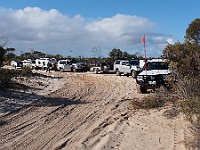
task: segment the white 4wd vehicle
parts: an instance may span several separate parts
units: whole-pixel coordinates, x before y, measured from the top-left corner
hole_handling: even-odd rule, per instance
[[[109,67],[106,63],[102,62],[100,63],[98,63],[94,65],[94,66],[90,68],[90,71],[96,73],[94,74],[98,74],[100,72],[104,73],[108,73],[109,71]]]
[[[117,75],[121,76],[119,75],[123,74],[128,76],[130,75],[134,78],[136,77],[137,73],[139,73],[140,70],[139,65],[139,60],[116,60],[114,64],[114,71],[116,74]]]
[[[62,71],[62,72],[65,71],[70,71],[74,72],[79,71],[84,71],[86,70],[86,66],[85,63],[82,62],[72,63],[73,62],[69,59],[65,59],[67,60],[62,60],[58,61],[57,66],[57,70]]]
[[[59,60],[57,64],[57,70],[62,71],[62,72],[65,71],[72,71],[72,65],[71,60],[67,59],[65,60]]]
[[[136,77],[136,81],[139,86],[139,89],[141,93],[146,93],[148,89],[152,89],[155,90],[155,88],[159,88],[161,85],[165,85],[166,84],[165,80],[167,75],[170,74],[171,74],[171,72],[168,68],[168,61],[163,59],[154,59],[152,60],[148,60],[146,64],[146,67],[144,67],[142,72],[139,73]]]

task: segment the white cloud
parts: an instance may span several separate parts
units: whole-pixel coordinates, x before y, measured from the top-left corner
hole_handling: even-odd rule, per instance
[[[26,52],[30,49],[34,48],[36,50],[52,54],[71,55],[70,53],[71,49],[77,56],[80,55],[91,56],[91,49],[96,46],[100,46],[102,49],[102,55],[107,56],[110,51],[114,48],[119,48],[123,51],[124,50],[131,50],[137,47],[142,46],[141,39],[144,33],[150,33],[156,28],[156,24],[145,18],[134,16],[121,14],[117,14],[109,18],[93,18],[93,20],[85,19],[81,15],[77,15],[71,18],[66,15],[60,13],[58,10],[54,9],[47,11],[37,7],[28,7],[19,10],[15,10],[0,8],[0,17],[1,21],[0,28],[0,33],[5,34],[9,33],[11,43],[8,47],[14,47],[19,52],[21,51]],[[149,40],[148,45],[152,43],[159,45],[160,44],[166,43],[166,36],[158,35],[160,36],[154,36],[154,40]],[[167,37],[168,42],[172,42],[174,39]],[[149,34],[149,36],[153,36],[153,34]]]
[[[173,38],[168,38],[167,41],[169,44],[174,44],[175,43]]]

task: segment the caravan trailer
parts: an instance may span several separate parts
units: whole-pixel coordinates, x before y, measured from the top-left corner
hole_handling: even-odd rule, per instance
[[[57,60],[54,58],[38,58],[40,59],[36,59],[35,62],[35,69],[37,69],[46,70],[48,62],[50,62],[52,65],[53,67],[56,62],[57,64]]]

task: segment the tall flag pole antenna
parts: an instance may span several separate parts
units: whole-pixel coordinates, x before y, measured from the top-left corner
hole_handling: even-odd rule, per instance
[[[145,33],[143,37],[142,36],[142,41],[144,44],[144,56],[145,62],[145,66],[144,66],[146,70],[146,60],[147,62],[146,57],[146,38]]]

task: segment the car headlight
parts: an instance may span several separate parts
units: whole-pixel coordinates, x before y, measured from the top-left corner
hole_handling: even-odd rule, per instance
[[[164,82],[166,79],[166,75],[162,75],[161,78]]]
[[[143,81],[143,76],[137,76],[137,80],[139,81]]]
[[[155,76],[150,76],[150,78],[152,81],[155,80]]]

